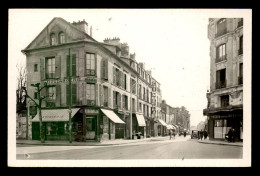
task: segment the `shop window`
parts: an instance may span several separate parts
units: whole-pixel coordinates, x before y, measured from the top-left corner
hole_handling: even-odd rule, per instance
[[[65,124],[67,123],[63,122],[47,122],[46,125],[46,135],[65,135],[66,126]]]
[[[86,130],[89,131],[95,131],[96,129],[96,118],[92,117],[87,117],[86,120]]]

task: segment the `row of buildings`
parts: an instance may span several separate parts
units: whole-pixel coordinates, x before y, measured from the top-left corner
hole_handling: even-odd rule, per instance
[[[224,140],[226,135],[231,128],[235,130],[235,141],[243,141],[243,18],[210,18],[208,26],[208,37],[210,41],[210,89],[207,93],[208,104],[206,109],[204,109],[203,113],[207,118],[207,128],[210,140]]]
[[[125,139],[136,138],[135,134],[138,133],[143,137],[159,136],[167,135],[169,129],[179,127],[189,129],[190,121],[188,112],[184,107],[180,108],[172,108],[163,101],[159,82],[152,75],[152,71],[145,69],[145,63],[138,63],[136,60],[136,55],[129,52],[129,47],[127,43],[121,43],[119,38],[106,39],[102,42],[96,41],[92,36],[92,29],[85,20],[76,22],[70,23],[61,18],[54,18],[26,48],[22,52],[26,55],[27,71],[27,91],[29,96],[33,98],[37,103],[39,95],[31,84],[39,83],[42,85],[46,84],[53,86],[42,90],[40,94],[41,97],[47,97],[42,104],[42,119],[44,127],[45,140],[68,140],[69,134],[69,114],[68,107],[72,104],[72,124],[73,140],[79,141],[92,140],[98,140]],[[40,138],[39,129],[39,115],[32,100],[27,99],[29,139],[37,140]],[[132,137],[130,131],[130,126],[132,120]],[[71,79],[71,85],[68,83]]]

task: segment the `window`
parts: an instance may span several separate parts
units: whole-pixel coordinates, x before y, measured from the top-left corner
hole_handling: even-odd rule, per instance
[[[121,94],[119,92],[113,91],[113,102],[114,108],[118,108],[121,109]]]
[[[139,85],[139,89],[138,87],[139,94],[139,98],[143,97],[142,96],[142,91],[141,93],[142,87],[140,83]]]
[[[226,59],[226,45],[224,44],[217,47],[217,51],[216,54],[217,52],[216,62],[218,62],[222,61]]]
[[[124,95],[123,95],[122,99],[123,97],[122,103],[123,101],[123,108],[127,110],[128,110],[128,96]]]
[[[225,107],[229,106],[229,95],[225,95],[220,97],[221,101],[221,107]]]
[[[86,56],[86,74],[89,75],[96,75],[96,65],[95,58],[95,54],[87,53]]]
[[[47,73],[46,77],[49,78],[54,78],[55,74],[55,57],[51,57],[46,59],[47,63]]]
[[[49,98],[47,99],[54,101],[56,100],[56,87],[49,87],[48,90],[48,94]]]
[[[147,87],[146,94],[147,98],[146,101],[149,102],[149,91]]]
[[[143,113],[145,116],[146,112],[146,107],[145,109],[146,105],[144,103],[143,105]]]
[[[95,105],[95,84],[86,84],[86,93],[87,105]]]
[[[145,100],[146,92],[145,87],[143,87],[143,100]]]
[[[50,36],[50,43],[51,45],[55,45],[56,43],[55,33],[54,35],[53,32]]]
[[[239,71],[238,84],[243,84],[243,63],[240,63],[239,66]]]
[[[239,36],[239,48],[238,53],[239,55],[243,54],[243,34],[240,38]]]
[[[34,92],[34,99],[38,99],[37,92]]]
[[[222,19],[220,19],[217,23],[216,33],[216,37],[218,37],[226,33],[227,31],[226,25],[227,27],[226,19],[224,18]]]
[[[104,106],[107,107],[108,105],[108,87],[103,87],[104,97]]]
[[[135,100],[136,99],[132,98],[132,111],[135,112],[136,111],[135,104]]]
[[[59,44],[61,44],[65,43],[65,36],[63,32],[62,31],[59,35]]]
[[[226,86],[226,69],[221,69],[223,70],[218,70],[216,73],[216,89],[225,88]]]
[[[136,94],[136,81],[133,79],[130,80],[131,84],[131,87],[130,88],[132,93],[135,94]]]
[[[38,72],[38,64],[34,64],[34,72]]]
[[[139,112],[142,112],[142,103],[139,103]]]

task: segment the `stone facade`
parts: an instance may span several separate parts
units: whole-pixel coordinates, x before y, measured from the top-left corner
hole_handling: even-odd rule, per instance
[[[215,18],[209,20],[208,29],[208,37],[210,41],[210,90],[207,94],[208,106],[204,111],[204,115],[207,115],[209,120],[209,135],[210,139],[223,139],[224,133],[228,133],[225,131],[233,127],[236,131],[236,140],[242,139],[243,107],[243,19],[239,18]],[[213,126],[227,128],[220,134],[215,127]],[[236,120],[232,120],[227,116],[234,116]],[[218,126],[219,121],[221,125],[222,121],[227,124]]]

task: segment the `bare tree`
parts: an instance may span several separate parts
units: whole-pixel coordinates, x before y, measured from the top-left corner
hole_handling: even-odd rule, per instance
[[[27,78],[26,79],[27,74],[26,67],[20,64],[17,64],[16,67],[18,71],[17,80],[16,97],[17,104],[24,104],[26,103],[26,99],[24,87],[26,88],[26,84]]]

